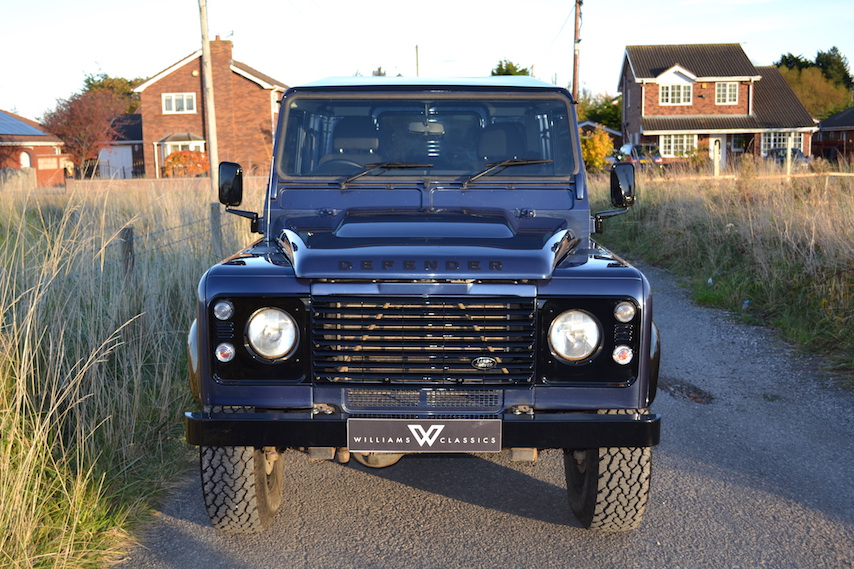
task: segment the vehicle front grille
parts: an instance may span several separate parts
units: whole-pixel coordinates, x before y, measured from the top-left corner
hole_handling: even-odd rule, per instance
[[[500,409],[503,401],[503,391],[496,389],[459,389],[449,388],[433,389],[367,388],[358,387],[345,390],[347,408],[352,410],[359,409],[403,409],[418,408],[419,410],[432,411],[454,409],[475,409],[483,411],[496,411]]]
[[[312,357],[313,373],[316,381],[452,384],[528,383],[533,380],[535,347],[536,313],[533,299],[508,298],[494,299],[460,298],[435,298],[314,297],[312,301]]]

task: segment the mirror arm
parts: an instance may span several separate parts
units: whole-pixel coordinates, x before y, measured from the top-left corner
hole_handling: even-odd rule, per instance
[[[254,233],[259,233],[259,217],[258,213],[244,210],[235,209],[230,207],[226,207],[226,212],[242,217],[247,218],[251,220],[251,225],[250,230]]]
[[[600,234],[604,232],[604,219],[621,215],[627,212],[629,208],[622,208],[609,210],[598,212],[594,214],[594,231],[596,234]]]

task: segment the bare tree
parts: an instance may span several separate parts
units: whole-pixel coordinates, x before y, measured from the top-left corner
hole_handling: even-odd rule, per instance
[[[125,102],[114,93],[108,90],[96,90],[76,94],[65,100],[58,100],[56,109],[48,112],[41,118],[41,123],[47,131],[58,137],[64,142],[66,150],[75,166],[78,179],[87,161],[97,159],[99,151],[117,138],[118,134],[116,129],[125,109]]]

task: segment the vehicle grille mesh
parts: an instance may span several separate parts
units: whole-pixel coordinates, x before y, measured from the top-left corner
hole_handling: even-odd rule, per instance
[[[533,299],[426,298],[316,297],[312,299],[312,353],[314,378],[319,381],[452,384],[528,383],[533,380],[535,345],[535,312]]]
[[[351,409],[381,409],[418,408],[431,411],[441,409],[463,409],[498,410],[502,402],[502,391],[493,389],[482,389],[452,390],[448,389],[436,390],[365,388],[350,388],[345,393],[347,407]]]

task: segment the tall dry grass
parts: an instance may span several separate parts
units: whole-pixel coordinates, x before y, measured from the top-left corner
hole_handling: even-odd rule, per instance
[[[174,477],[175,470],[187,468],[188,452],[182,440],[180,413],[191,404],[186,386],[185,335],[193,314],[196,284],[201,273],[213,262],[207,218],[211,196],[199,191],[115,191],[109,187],[85,194],[5,194],[0,202],[0,397],[0,567],[96,567],[119,548],[129,526],[140,519],[159,490]],[[122,228],[134,225],[135,272],[126,275],[117,238]],[[249,240],[248,224],[226,217],[225,243],[233,249]]]
[[[813,350],[832,356],[839,368],[854,370],[854,285],[854,178],[835,172],[801,174],[788,178],[760,161],[745,160],[726,178],[701,178],[689,174],[639,177],[639,204],[627,215],[609,220],[602,241],[611,247],[689,276],[698,301],[734,309],[755,322],[776,325],[787,337]],[[605,179],[596,183],[596,195],[606,196]]]

